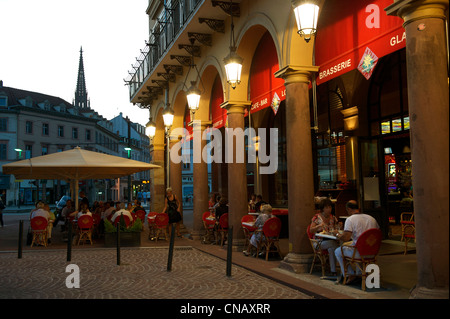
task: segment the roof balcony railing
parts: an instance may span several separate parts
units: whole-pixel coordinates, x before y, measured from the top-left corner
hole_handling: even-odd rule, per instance
[[[154,28],[149,41],[141,52],[140,56],[136,60],[135,64],[133,65],[128,77],[125,81],[129,87],[130,101],[143,85],[147,76],[153,72],[160,60],[166,53],[168,49],[178,36],[188,20],[205,0],[172,0],[170,7],[165,7],[162,14],[160,15],[163,19],[159,19]]]

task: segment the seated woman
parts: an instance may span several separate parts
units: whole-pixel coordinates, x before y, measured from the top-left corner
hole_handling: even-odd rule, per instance
[[[226,198],[222,197],[219,202],[219,204],[215,210],[215,217],[218,224],[220,218],[223,214],[228,213],[228,202]]]
[[[310,227],[310,232],[314,235],[323,231],[328,232],[332,231],[338,226],[338,222],[335,216],[331,214],[332,208],[332,203],[329,198],[325,198],[320,201],[319,206],[320,212],[316,214],[312,219]],[[339,247],[339,243],[335,240],[331,240],[323,239],[320,246],[324,250],[328,250],[329,256],[330,268],[333,276],[337,276],[336,267],[336,259],[334,253],[335,249]]]
[[[265,204],[261,206],[261,213],[257,218],[255,222],[255,223],[256,230],[250,239],[249,244],[247,250],[243,251],[244,255],[249,256],[251,253],[252,247],[256,248],[263,238],[262,230],[265,222],[270,218],[273,217],[271,213],[272,212],[272,208],[270,204]]]

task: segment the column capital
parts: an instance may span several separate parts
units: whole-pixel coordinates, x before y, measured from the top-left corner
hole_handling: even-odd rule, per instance
[[[285,84],[298,83],[309,83],[311,79],[313,74],[319,71],[319,66],[304,66],[292,65],[288,65],[275,72],[275,77],[285,79]]]
[[[200,130],[203,131],[212,125],[212,122],[210,121],[194,120],[188,123],[189,126],[192,126],[194,131],[196,130]]]
[[[154,143],[153,146],[153,151],[163,151],[165,150],[165,146],[164,144],[160,144]]]
[[[245,114],[245,111],[248,106],[251,106],[251,101],[236,101],[230,100],[232,101],[226,101],[221,104],[220,107],[227,110],[227,114],[237,113],[244,114]]]
[[[384,9],[388,15],[399,16],[404,20],[403,28],[407,24],[415,21],[427,18],[438,18],[446,20],[445,11],[448,6],[448,0],[425,0],[421,1],[405,0],[395,0],[393,4],[389,6]]]

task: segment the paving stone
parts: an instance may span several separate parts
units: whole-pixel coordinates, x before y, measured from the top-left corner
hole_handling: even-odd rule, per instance
[[[226,263],[222,260],[193,248],[174,249],[172,271],[166,271],[168,252],[168,248],[121,248],[121,266],[116,265],[116,249],[90,249],[73,251],[71,263],[66,261],[66,252],[62,250],[32,251],[24,251],[22,259],[18,259],[16,253],[0,253],[0,298],[60,299],[65,298],[98,299],[244,299],[309,299],[310,297],[300,292],[237,266],[233,266],[231,278],[225,275]],[[71,274],[65,271],[68,264],[76,264],[80,270],[80,288],[66,288],[66,278]]]

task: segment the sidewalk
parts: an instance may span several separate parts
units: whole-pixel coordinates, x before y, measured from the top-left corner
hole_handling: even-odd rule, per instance
[[[415,285],[417,273],[417,262],[413,245],[407,255],[403,255],[404,244],[397,241],[387,240],[383,242],[378,261],[381,274],[381,288],[362,291],[360,286],[350,286],[336,285],[333,280],[320,280],[321,271],[318,267],[312,274],[295,274],[279,268],[280,258],[270,258],[268,262],[260,258],[246,257],[240,252],[233,252],[232,257],[233,264],[263,277],[317,299],[409,299],[409,290]],[[5,228],[0,228],[0,253],[17,251],[19,220],[24,220],[24,237],[28,227],[28,211],[24,213],[4,213]],[[176,238],[175,247],[190,247],[225,261],[227,252],[225,247],[207,244],[185,238]],[[31,247],[24,245],[24,253],[59,250],[63,256],[67,248],[67,243],[63,241],[59,226],[53,231],[52,244],[48,247]],[[148,240],[148,230],[146,225],[141,238],[141,247],[152,248],[167,248],[169,243],[163,239],[157,242]],[[97,238],[93,245],[73,246],[73,254],[83,251],[94,251],[100,248],[104,249],[103,241]],[[288,251],[288,239],[282,239],[280,243],[282,254],[286,255]],[[188,219],[185,227],[189,228]]]

